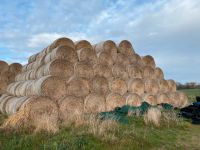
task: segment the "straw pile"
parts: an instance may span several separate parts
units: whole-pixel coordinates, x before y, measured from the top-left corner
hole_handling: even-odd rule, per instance
[[[11,116],[5,124],[5,127],[30,124],[36,128],[44,129],[47,123],[41,121],[41,117],[48,121],[51,125],[48,130],[56,131],[58,119],[65,123],[80,117],[82,113],[98,113],[106,110],[109,111],[126,104],[134,106],[140,106],[143,101],[148,102],[153,105],[161,103],[169,103],[177,107],[182,107],[187,104],[187,97],[182,93],[176,92],[176,84],[174,80],[165,80],[163,71],[157,66],[153,57],[149,55],[141,57],[135,51],[130,41],[124,40],[117,44],[110,40],[105,41],[92,45],[89,41],[83,40],[75,42],[67,38],[59,38],[40,52],[29,57],[28,63],[21,68],[15,64],[9,66],[5,62],[0,61],[1,74],[0,79],[8,84],[7,94],[3,94],[0,100],[0,112]],[[16,79],[9,83],[7,77],[1,75],[8,70],[15,73]],[[0,87],[3,87],[4,82],[0,82]]]

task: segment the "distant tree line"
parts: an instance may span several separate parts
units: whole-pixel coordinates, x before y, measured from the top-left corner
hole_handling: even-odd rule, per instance
[[[200,89],[200,83],[192,82],[190,82],[183,84],[179,82],[175,83],[177,84],[177,89]]]

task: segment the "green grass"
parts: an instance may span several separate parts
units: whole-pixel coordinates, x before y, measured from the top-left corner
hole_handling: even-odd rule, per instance
[[[145,125],[145,124],[142,118],[130,117],[128,125],[119,124],[118,130],[113,132],[109,132],[104,136],[95,135],[87,132],[84,126],[78,128],[70,127],[62,127],[60,131],[55,134],[51,134],[43,132],[39,133],[34,133],[30,134],[28,131],[10,132],[6,132],[0,129],[0,150],[67,150],[76,149],[80,150],[84,149],[89,150],[101,150],[99,149],[114,150],[112,149],[119,150],[124,149],[130,150],[163,149],[176,150],[178,149],[183,150],[196,149],[200,149],[200,126],[196,126],[191,124],[187,121],[181,120],[179,124],[173,123],[167,124],[163,122],[160,127],[156,127],[152,125]],[[199,90],[186,90],[185,92],[190,96],[198,95]],[[5,116],[0,115],[0,125],[5,118]]]
[[[182,89],[184,90],[179,90],[185,92],[188,96],[190,101],[193,101],[191,102],[196,101],[195,97],[196,99],[196,96],[200,96],[200,89]]]

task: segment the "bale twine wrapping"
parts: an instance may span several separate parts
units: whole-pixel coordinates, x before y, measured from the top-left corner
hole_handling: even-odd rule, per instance
[[[74,96],[67,96],[63,98],[64,99],[59,100],[58,104],[60,113],[60,117],[63,122],[66,123],[70,121],[74,121],[76,118],[77,120],[79,116],[80,118],[83,113],[84,105],[84,100],[82,98]]]
[[[8,100],[12,98],[12,96],[5,94],[3,94],[0,98],[0,111],[2,114],[6,114],[6,109],[5,108],[7,107],[5,107]]]
[[[131,78],[142,78],[142,76],[143,74],[141,69],[140,66],[136,65],[131,64],[133,65],[128,65],[127,67],[127,71],[130,79]]]
[[[54,41],[46,50],[46,54],[49,53],[54,49],[58,47],[63,46],[72,47],[70,48],[75,49],[75,45],[73,41],[71,39],[64,37],[62,38],[60,38]]]
[[[172,92],[176,92],[176,82],[173,80],[167,80],[169,88],[169,91]]]
[[[124,98],[119,94],[115,93],[111,93],[107,95],[106,100],[106,111],[112,111],[113,110],[117,107],[121,107],[126,104],[126,102]]]
[[[138,107],[141,106],[142,102],[142,100],[141,96],[137,95],[139,94],[133,93],[127,93],[123,96],[126,102],[126,106],[127,105]]]
[[[111,66],[113,65],[113,60],[111,56],[112,55],[106,52],[99,52],[98,54],[97,52],[98,63],[101,64]]]
[[[119,53],[117,53],[117,56],[114,62],[115,64],[119,64],[125,66],[125,67],[130,64],[129,59],[126,55]]]
[[[120,42],[118,46],[118,52],[126,55],[130,55],[129,56],[134,54],[135,52],[131,43],[131,42],[128,41],[128,40],[124,40]]]
[[[128,78],[128,73],[126,71],[126,67],[124,67],[124,66],[119,64],[115,64],[112,68],[112,73],[114,77],[120,77],[125,80],[129,79]]]
[[[74,76],[70,78],[67,82],[67,95],[71,95],[79,97],[84,97],[89,94],[91,88],[90,81],[84,78],[76,77]]]
[[[153,68],[155,68],[156,65],[153,57],[149,55],[142,57],[142,61],[145,66],[149,66]]]
[[[92,79],[94,77],[94,73],[92,65],[90,63],[83,61],[85,62],[77,62],[74,66],[74,72],[75,76],[80,77],[86,78],[88,79]]]
[[[74,74],[74,71],[73,64],[67,61],[63,60],[57,60],[59,59],[55,60],[54,60],[50,62],[45,65],[41,66],[36,72],[36,76],[34,77],[39,78],[40,78],[40,77],[49,75],[56,76],[63,78],[68,79]],[[34,75],[34,70],[33,73]]]
[[[111,55],[113,60],[117,59],[116,58],[117,52],[117,48],[116,44],[112,41],[110,40],[106,40],[108,41],[104,41],[99,43],[94,46],[94,48],[97,53],[101,52],[105,52],[110,54]]]
[[[144,94],[145,84],[144,86],[144,81],[142,79],[136,78],[132,78],[128,80],[128,92],[133,93],[135,93],[139,95],[140,96]]]
[[[153,79],[154,75],[154,69],[152,67],[148,66],[144,66],[143,69],[143,78],[148,79]]]
[[[87,61],[92,64],[93,64],[93,65],[97,63],[97,57],[96,53],[93,49],[89,48],[82,48],[77,51],[77,52],[79,60],[80,61]]]
[[[75,49],[78,50],[82,49],[82,48],[86,49],[84,48],[89,49],[93,49],[93,48],[89,41],[85,40],[79,40],[81,41],[76,41],[75,44]]]
[[[127,91],[127,86],[126,82],[122,79],[118,77],[119,78],[114,78],[109,80],[109,88],[111,92],[116,93],[122,95],[124,95]]]
[[[153,79],[146,79],[145,81],[144,79],[145,85],[145,93],[151,94],[154,95],[158,93],[159,91],[159,86],[157,81]]]
[[[161,68],[157,67],[154,69],[154,77],[152,78],[157,79],[161,80],[164,79],[164,74]]]
[[[60,46],[52,50],[52,52],[47,54],[44,60],[45,63],[51,62],[53,60],[57,59],[61,59],[66,60],[72,63],[74,63],[78,61],[78,57],[76,51],[72,48],[68,46],[64,45],[65,46]]]
[[[9,66],[5,61],[1,61],[0,59],[0,72],[3,72],[8,71],[9,67]]]
[[[112,69],[107,65],[97,64],[93,66],[94,74],[95,76],[99,76],[104,77],[108,79],[112,77]]]
[[[105,77],[95,76],[92,81],[92,90],[91,88],[92,92],[97,93],[103,95],[105,95],[109,93],[109,86],[108,81]]]
[[[149,94],[145,94],[141,97],[143,97],[143,100],[151,105],[157,105],[157,97],[155,95]]]
[[[19,74],[22,70],[22,65],[18,63],[13,63],[9,65],[9,71],[15,75]]]
[[[167,81],[163,79],[159,79],[161,80],[158,80],[159,88],[159,92],[165,93],[169,92],[169,86]]]
[[[105,97],[100,94],[94,93],[92,93],[88,95],[84,100],[84,112],[87,113],[95,113],[104,112],[106,109],[106,102]]]
[[[168,94],[164,93],[161,93],[157,94],[157,104],[167,103],[170,104],[171,102],[170,98],[169,98]]]

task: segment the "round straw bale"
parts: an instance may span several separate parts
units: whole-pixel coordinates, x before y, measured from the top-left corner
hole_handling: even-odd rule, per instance
[[[106,111],[112,111],[113,110],[117,107],[121,107],[126,104],[126,102],[124,98],[119,94],[115,93],[111,93],[107,95],[106,100]]]
[[[144,94],[143,96],[143,100],[151,105],[157,105],[157,97],[155,95],[149,94]]]
[[[158,94],[157,95],[157,103],[159,104],[164,103],[168,103],[168,105],[171,101],[168,95],[169,94],[164,93],[160,93]]]
[[[128,80],[128,92],[133,93],[135,93],[141,96],[143,93],[144,95],[145,84],[144,86],[144,81],[142,79],[138,78],[132,78]]]
[[[52,52],[47,54],[44,60],[45,63],[47,63],[53,60],[57,59],[61,59],[66,60],[72,63],[74,63],[78,61],[78,57],[76,51],[72,48],[68,46],[64,45],[65,46],[60,46],[53,50],[52,51]]]
[[[8,71],[7,71],[5,72],[0,73],[0,81],[4,81],[8,82],[9,80],[8,73],[7,75]]]
[[[126,55],[119,53],[117,53],[117,56],[115,60],[115,64],[119,64],[125,66],[125,67],[130,64],[129,59]]]
[[[91,86],[90,83],[91,85],[90,81],[84,78],[83,78],[72,76],[67,82],[67,95],[72,95],[78,97],[83,97],[89,94]]]
[[[143,66],[143,78],[148,79],[148,78],[153,79],[154,75],[154,69],[153,68],[149,66],[145,66],[144,68]]]
[[[167,81],[163,79],[159,79],[161,80],[158,80],[159,88],[159,92],[166,93],[169,91],[169,86]]]
[[[157,79],[161,79],[159,80],[164,79],[164,74],[161,68],[157,67],[154,69],[154,77],[152,78]]]
[[[111,55],[113,60],[117,59],[116,58],[117,52],[117,48],[116,44],[112,41],[110,40],[106,40],[108,41],[104,41],[99,43],[94,46],[94,48],[97,53],[101,52],[105,52],[110,54]]]
[[[107,109],[105,108],[106,106],[105,97],[100,94],[94,93],[92,93],[88,95],[84,100],[84,112],[87,113],[96,113],[103,112]]]
[[[167,80],[169,88],[170,93],[171,92],[175,92],[176,90],[176,82],[173,80]]]
[[[98,76],[95,76],[92,81],[92,90],[91,88],[92,92],[100,94],[105,95],[109,93],[109,87],[108,80],[106,78]]]
[[[112,66],[113,64],[113,60],[111,56],[112,55],[106,52],[99,52],[98,54],[97,52],[98,62],[100,64],[104,64],[105,65]]]
[[[45,65],[44,65],[39,68],[38,69],[36,73],[36,78],[40,78],[40,77],[49,75],[61,77],[67,79],[68,79],[73,75],[74,71],[73,64],[67,61],[63,60],[57,60],[59,59],[55,60],[54,60],[50,62]]]
[[[80,117],[83,113],[84,107],[84,100],[82,98],[74,96],[67,96],[65,97],[58,102],[60,113],[60,117],[63,122],[73,121],[74,120],[78,118],[76,117]]]
[[[7,88],[7,92],[13,95],[15,95],[15,94],[17,87],[22,83],[20,82],[16,82],[9,84]]]
[[[54,49],[61,46],[67,46],[72,48],[75,49],[75,45],[73,41],[71,39],[64,37],[62,38],[60,38],[54,41],[47,49],[47,53],[49,53]]]
[[[133,65],[128,65],[127,67],[127,71],[130,78],[142,78],[142,72],[141,68],[137,65],[135,65],[131,64]]]
[[[9,67],[9,71],[14,74],[15,74],[15,75],[20,73],[22,70],[22,65],[18,63],[12,63]]]
[[[188,98],[186,94],[183,92],[178,92],[179,98],[179,108],[182,108],[188,105],[189,101],[188,103]]]
[[[8,84],[6,81],[0,81],[0,95],[6,92],[6,91]]]
[[[171,92],[167,93],[169,98],[170,98],[169,104],[173,105],[175,107],[179,107],[180,99],[178,92]]]
[[[76,41],[75,44],[75,49],[78,50],[83,49],[81,48],[92,49],[93,48],[89,41],[85,40],[79,40],[81,41]]]
[[[129,62],[131,64],[136,65],[143,66],[142,60],[140,56],[139,55],[135,53],[135,54],[128,56]]]
[[[8,70],[9,69],[9,65],[4,61],[1,61],[0,59],[0,72],[4,72]]]
[[[123,96],[126,101],[126,105],[134,106],[138,107],[141,106],[142,102],[142,99],[138,94],[134,93],[127,93]]]
[[[127,86],[126,82],[122,79],[118,77],[119,78],[114,78],[109,80],[109,88],[111,92],[121,94],[119,95],[124,95],[127,91]]]
[[[128,56],[131,55],[133,55],[135,52],[132,46],[131,42],[128,41],[128,40],[124,40],[120,42],[118,46],[118,52],[124,54]]]
[[[74,72],[75,76],[80,77],[81,77],[85,78],[90,79],[94,77],[94,73],[93,68],[91,64],[87,62],[77,62],[74,66]]]
[[[92,64],[96,64],[97,62],[97,57],[96,53],[93,49],[89,48],[81,48],[83,49],[79,49],[77,52],[79,60],[80,61],[87,61]]]
[[[154,95],[158,93],[159,91],[159,86],[157,81],[153,79],[146,79],[144,80],[145,84],[145,93],[152,94]]]
[[[28,63],[32,63],[32,62],[36,61],[37,56],[40,54],[38,53],[31,55],[28,60]]]
[[[142,61],[145,66],[149,66],[153,68],[155,68],[156,65],[153,57],[149,55],[142,57]]]
[[[126,67],[124,67],[124,66],[119,64],[115,64],[112,68],[112,73],[114,77],[120,77],[125,80],[129,79],[128,78],[128,73],[126,71]]]
[[[5,94],[3,94],[0,98],[0,111],[2,114],[6,114],[6,107],[5,107],[8,100],[12,98],[12,96]]]
[[[108,79],[112,77],[112,69],[107,65],[97,64],[93,66],[94,74],[95,76],[99,76],[104,77]]]
[[[10,98],[7,102],[5,107],[6,113],[6,114],[11,115],[17,112],[21,106],[26,100],[31,99],[28,97],[14,97]]]

